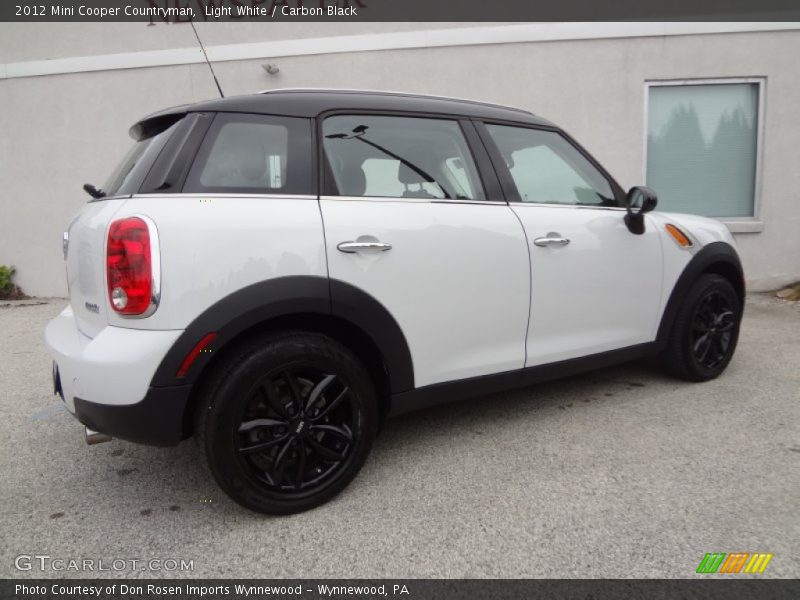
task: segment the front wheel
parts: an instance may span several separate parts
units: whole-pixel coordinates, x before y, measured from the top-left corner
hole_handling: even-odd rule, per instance
[[[723,372],[731,360],[737,344],[742,313],[742,304],[730,281],[716,274],[707,274],[700,277],[690,289],[677,313],[666,349],[662,357],[667,370],[675,376],[692,381],[706,381],[714,378]]]
[[[340,344],[325,336],[305,333],[291,333],[259,340],[235,352],[212,376],[201,401],[197,432],[213,475],[220,486],[233,500],[250,509],[267,514],[290,514],[310,509],[326,502],[342,490],[356,475],[365,461],[377,431],[378,412],[374,388],[367,372],[355,356]]]

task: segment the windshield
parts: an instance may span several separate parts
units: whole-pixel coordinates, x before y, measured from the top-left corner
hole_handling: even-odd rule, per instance
[[[108,179],[102,189],[106,196],[129,195],[137,192],[144,179],[167,140],[176,127],[178,121],[166,129],[148,138],[135,142]]]

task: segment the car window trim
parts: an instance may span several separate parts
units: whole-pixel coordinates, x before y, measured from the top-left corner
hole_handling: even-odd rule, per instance
[[[579,207],[610,210],[623,209],[625,194],[622,188],[604,167],[584,148],[573,138],[559,127],[492,119],[473,119],[473,123],[485,146],[494,166],[508,202],[521,205],[532,205],[554,207]],[[532,202],[524,202],[520,197],[515,183],[509,169],[505,163],[499,150],[486,125],[506,126],[550,132],[559,135],[588,161],[608,183],[618,205],[613,207],[573,204],[552,204]]]
[[[417,203],[438,204],[483,205],[492,205],[507,206],[506,201],[476,200],[465,199],[427,198],[408,198],[389,196],[361,196],[329,195],[325,194],[320,196],[320,200],[330,200],[350,202],[359,201],[382,202]]]
[[[329,200],[362,201],[389,201],[464,204],[508,205],[500,184],[494,173],[494,182],[492,178],[494,170],[488,171],[487,169],[491,162],[485,148],[477,145],[479,138],[471,123],[471,118],[458,114],[370,109],[346,109],[339,108],[319,113],[316,118],[317,164],[321,166],[318,175],[319,181],[320,199]],[[434,198],[408,198],[389,196],[352,196],[338,195],[330,165],[325,154],[323,139],[323,124],[326,118],[337,116],[360,116],[358,115],[445,120],[455,122],[461,131],[478,175],[479,182],[483,189],[484,199]],[[490,199],[489,191],[490,187],[498,199]],[[481,156],[481,148],[485,154]]]
[[[488,152],[472,119],[461,118],[459,122],[484,190],[484,195],[487,202],[494,203],[508,204],[506,196]]]
[[[127,199],[131,198],[137,194],[131,193],[126,194],[116,194],[107,196],[103,196],[99,198],[90,198],[85,202],[89,203],[102,202],[102,201],[113,200]]]
[[[151,197],[158,197],[166,195],[179,196],[185,198],[254,198],[275,199],[318,200],[318,194],[294,194],[272,193],[237,193],[215,192],[210,193],[194,192],[179,192],[172,194],[155,191],[134,194],[126,197],[146,198]]]

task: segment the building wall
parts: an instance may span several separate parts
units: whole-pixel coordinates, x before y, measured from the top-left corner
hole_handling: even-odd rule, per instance
[[[800,31],[785,30],[541,41],[549,36],[546,26],[531,41],[495,42],[524,38],[516,26],[476,24],[305,24],[201,24],[197,27],[213,58],[215,45],[302,39],[304,55],[217,61],[214,67],[227,96],[278,87],[330,87],[388,89],[472,98],[523,107],[557,122],[586,146],[625,187],[644,182],[645,80],[765,76],[766,82],[759,214],[756,222],[743,227],[752,231],[736,234],[751,289],[770,289],[800,278],[800,176],[796,149],[800,131],[800,80],[797,76]],[[43,296],[66,295],[60,234],[87,198],[80,187],[85,181],[100,185],[130,144],[126,129],[141,117],[158,109],[217,96],[206,64],[198,63],[0,78],[0,132],[0,264],[14,264],[18,270],[17,282],[29,294]],[[0,28],[0,76],[36,61],[70,56],[89,56],[186,48],[198,49],[188,24],[115,23],[109,24],[2,24]],[[436,40],[449,39],[441,29],[461,40],[456,45],[355,51],[349,33],[377,33],[375,39],[402,40],[395,32],[417,32]],[[474,27],[476,45],[463,45],[463,28]],[[276,64],[281,72],[271,77],[260,66],[267,61]]]

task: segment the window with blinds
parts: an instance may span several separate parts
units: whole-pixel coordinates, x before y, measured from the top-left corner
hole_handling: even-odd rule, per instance
[[[759,82],[715,82],[714,83],[649,85],[646,183],[658,193],[659,210],[690,213],[713,217],[754,217],[756,183],[759,100]]]

